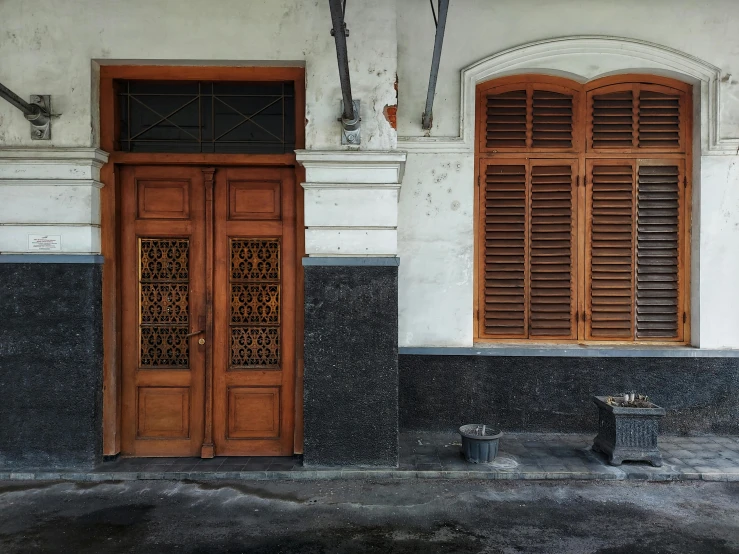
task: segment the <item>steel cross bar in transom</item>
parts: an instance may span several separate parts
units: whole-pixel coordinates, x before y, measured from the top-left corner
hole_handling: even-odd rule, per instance
[[[173,122],[170,118],[177,113],[197,100],[200,96],[196,96],[167,115],[163,115],[140,100],[134,95],[128,94],[129,98],[133,98],[137,102],[156,115],[161,118],[150,126],[131,137],[127,140],[131,141],[152,129],[161,123],[167,121],[177,128],[194,138],[196,141],[201,142],[200,139],[185,129]]]
[[[214,142],[221,138],[240,126],[247,122],[250,122],[259,127],[269,134],[273,136],[284,143],[284,137],[279,137],[252,119],[257,115],[278,102],[284,99],[284,95],[282,95],[249,116],[245,115],[240,111],[229,104],[214,94],[213,98],[217,100],[244,118],[244,119],[217,137],[214,138]]]

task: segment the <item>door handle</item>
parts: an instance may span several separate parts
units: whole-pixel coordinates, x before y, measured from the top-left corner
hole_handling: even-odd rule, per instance
[[[199,331],[195,331],[186,335],[186,339],[187,338],[203,333],[204,333],[204,330],[197,330]]]

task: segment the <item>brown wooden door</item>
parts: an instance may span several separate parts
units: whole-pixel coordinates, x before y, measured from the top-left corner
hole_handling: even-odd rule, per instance
[[[138,166],[121,168],[122,198],[121,263],[122,319],[122,454],[140,456],[291,455],[293,451],[295,342],[295,183],[292,168],[220,168],[188,166]]]
[[[214,348],[214,434],[216,453],[224,455],[287,455],[293,452],[295,340],[295,228],[294,179],[292,169],[254,168],[226,168],[216,172],[215,218],[214,333],[217,338]]]

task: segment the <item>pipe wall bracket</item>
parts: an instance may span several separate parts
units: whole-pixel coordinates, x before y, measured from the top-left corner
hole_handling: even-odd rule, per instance
[[[30,114],[25,115],[30,124],[31,136],[32,140],[51,140],[51,95],[31,95],[30,100],[30,105],[39,107]]]
[[[345,113],[343,99],[341,102],[341,112],[342,116],[339,120],[342,126],[341,139],[341,144],[344,146],[359,146],[361,143],[361,125],[360,108],[361,100],[352,100],[354,118],[350,120],[344,118],[343,114]]]

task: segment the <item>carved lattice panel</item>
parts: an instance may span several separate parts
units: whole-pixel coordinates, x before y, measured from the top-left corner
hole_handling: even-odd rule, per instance
[[[231,281],[272,282],[280,282],[280,239],[232,239],[231,244]]]
[[[233,367],[244,368],[275,368],[280,366],[279,327],[232,327],[231,334],[231,362]]]
[[[167,238],[163,239],[140,239],[141,282],[155,281],[159,282],[166,281],[188,281],[189,239],[178,239]]]
[[[189,367],[189,340],[186,327],[141,326],[141,366],[151,368],[168,368],[185,369]]]
[[[189,340],[187,336],[189,325],[189,240],[180,238],[142,238],[139,243],[140,275],[139,289],[140,293],[139,311],[140,331],[140,367],[161,369],[165,368],[180,369],[188,369],[190,364]]]
[[[188,323],[188,284],[175,284],[141,283],[141,323]]]
[[[264,324],[279,324],[279,285],[275,284],[264,285],[260,284],[232,284],[232,298],[231,323]]]
[[[279,239],[249,239],[239,238],[231,240],[231,313],[230,317],[231,335],[231,369],[280,369],[280,264],[281,244]]]

